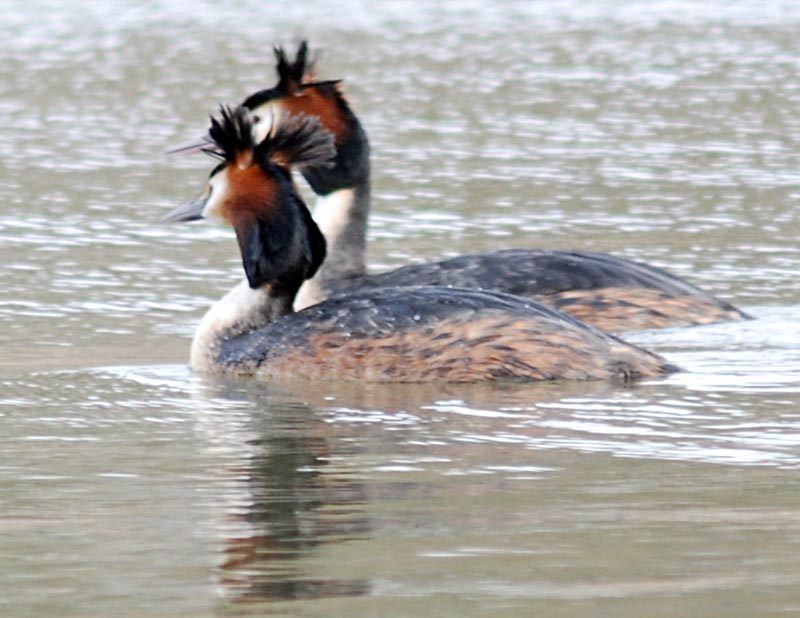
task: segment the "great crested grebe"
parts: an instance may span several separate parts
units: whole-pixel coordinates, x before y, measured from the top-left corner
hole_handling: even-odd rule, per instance
[[[278,85],[249,96],[242,104],[253,113],[258,137],[267,131],[279,111],[316,115],[335,137],[337,153],[332,167],[305,167],[302,173],[317,196],[314,217],[328,243],[328,257],[314,278],[304,284],[299,293],[295,307],[302,308],[337,293],[377,287],[411,285],[443,285],[493,290],[531,298],[565,312],[582,321],[611,332],[639,329],[701,324],[748,318],[739,309],[658,268],[598,252],[513,249],[460,256],[439,261],[407,266],[389,272],[367,275],[365,263],[367,220],[370,207],[370,150],[366,133],[345,99],[339,81],[315,81],[305,40],[291,62],[281,48],[276,48]]]
[[[626,379],[663,375],[675,369],[659,356],[633,346],[535,302],[505,294],[475,290],[434,287],[369,289],[335,297],[293,314],[292,303],[303,281],[314,275],[325,257],[325,240],[311,218],[291,178],[290,166],[322,168],[336,154],[332,137],[316,117],[297,115],[277,123],[274,130],[256,145],[247,108],[222,108],[220,117],[212,119],[206,151],[222,161],[212,172],[200,198],[170,213],[164,220],[180,222],[215,216],[232,226],[236,233],[246,279],[207,311],[192,343],[190,367],[199,372],[290,378],[409,382],[438,381],[463,382],[504,379]]]

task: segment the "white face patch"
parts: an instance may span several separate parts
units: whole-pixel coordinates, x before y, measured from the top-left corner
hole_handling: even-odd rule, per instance
[[[256,142],[259,143],[268,135],[272,132],[274,124],[279,121],[285,112],[280,100],[273,100],[265,103],[251,111],[251,117],[253,121],[253,132]]]
[[[202,213],[203,217],[207,219],[222,219],[221,211],[228,189],[227,169],[223,169],[209,179],[206,188],[209,196]]]

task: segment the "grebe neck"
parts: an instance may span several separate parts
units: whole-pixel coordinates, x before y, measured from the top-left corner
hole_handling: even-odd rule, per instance
[[[302,285],[295,301],[295,308],[299,309],[315,304],[327,296],[323,290],[326,282],[351,278],[366,274],[366,244],[367,226],[370,204],[370,191],[369,180],[352,187],[340,189],[325,195],[317,196],[313,214],[314,220],[326,239],[327,245],[327,256],[315,276]]]
[[[194,371],[207,372],[217,370],[217,359],[221,342],[260,328],[292,312],[292,304],[296,290],[281,289],[271,285],[264,285],[256,289],[251,288],[245,279],[211,307],[204,316],[197,330],[191,346],[190,365]]]

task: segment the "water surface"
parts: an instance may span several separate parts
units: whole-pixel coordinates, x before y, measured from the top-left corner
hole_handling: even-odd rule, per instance
[[[798,321],[800,138],[797,38],[800,8],[788,2],[547,2],[337,3],[106,3],[84,0],[66,5],[42,1],[1,5],[0,106],[5,122],[0,137],[0,350],[0,614],[11,616],[524,616],[785,616],[800,612],[800,586],[800,339]],[[753,322],[639,333],[629,339],[666,355],[685,372],[630,387],[599,384],[428,386],[312,385],[202,380],[184,368],[191,335],[203,310],[241,277],[233,235],[213,226],[163,226],[162,214],[199,191],[210,166],[200,159],[169,159],[163,150],[201,130],[220,101],[234,102],[274,80],[270,45],[295,43],[303,35],[320,49],[320,77],[341,78],[373,142],[374,196],[369,262],[374,270],[471,251],[522,246],[602,250],[665,267],[755,315]]]

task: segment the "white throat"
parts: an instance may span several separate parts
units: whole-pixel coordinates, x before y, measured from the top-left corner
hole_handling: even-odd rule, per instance
[[[248,280],[244,280],[222,298],[213,304],[201,320],[192,343],[190,357],[190,367],[196,372],[212,372],[217,362],[217,355],[220,341],[226,337],[231,337],[260,328],[271,321],[269,309],[273,304],[270,286],[264,286],[255,290],[249,287]]]
[[[317,196],[315,203],[313,214],[314,219],[327,241],[329,248],[338,246],[342,238],[352,223],[355,205],[355,190],[351,188],[344,188],[323,196]]]
[[[355,188],[344,188],[316,198],[313,217],[325,238],[327,245],[326,257],[316,276],[302,285],[295,300],[294,307],[298,310],[317,303],[327,297],[325,283],[364,274],[366,270],[366,221],[368,204]]]

